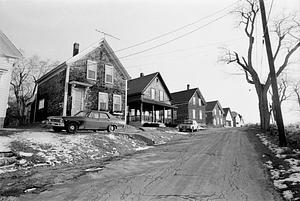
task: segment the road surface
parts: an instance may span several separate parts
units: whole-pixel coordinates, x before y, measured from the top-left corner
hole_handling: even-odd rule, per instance
[[[85,175],[76,180],[71,183],[59,185],[39,194],[30,194],[22,195],[18,200],[35,200],[39,201],[44,200],[107,200],[111,201],[126,200],[140,201],[149,200],[196,200],[211,201],[215,200],[220,201],[264,201],[281,200],[280,196],[273,189],[269,181],[262,165],[259,161],[259,155],[249,140],[246,131],[242,129],[210,129],[185,138],[165,145],[161,145],[126,157],[120,160],[110,162],[102,171]]]

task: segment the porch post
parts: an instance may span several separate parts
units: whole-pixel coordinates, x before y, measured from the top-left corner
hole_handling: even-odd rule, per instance
[[[174,123],[174,109],[172,107],[171,112],[171,121],[173,125]]]
[[[143,102],[141,102],[140,105],[140,121],[142,125],[143,123]]]
[[[155,118],[154,109],[154,105],[152,105],[152,122],[154,122]]]
[[[162,118],[164,124],[165,122],[165,107],[163,107],[163,120]]]

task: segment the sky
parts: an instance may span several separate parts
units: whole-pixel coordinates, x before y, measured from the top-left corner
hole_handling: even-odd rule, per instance
[[[248,84],[238,67],[232,64],[225,64],[219,61],[223,47],[245,54],[247,46],[247,40],[242,29],[237,26],[237,17],[228,13],[237,6],[238,1],[232,0],[112,0],[66,0],[62,1],[54,0],[0,0],[0,28],[18,48],[23,50],[26,56],[38,55],[44,59],[58,60],[62,62],[72,57],[72,47],[74,42],[78,42],[82,51],[101,39],[104,35],[94,30],[99,30],[116,37],[104,36],[132,78],[138,77],[140,73],[149,74],[155,72],[160,72],[171,93],[186,89],[187,83],[192,87],[198,87],[207,101],[219,100],[223,107],[229,107],[233,110],[243,115],[245,122],[259,122],[259,117],[257,96],[254,87]],[[270,14],[270,19],[274,18],[284,12],[300,12],[300,0],[294,0],[278,1],[274,0]],[[260,76],[265,79],[268,71],[268,67],[265,54],[259,40],[254,59]],[[283,106],[283,116],[285,123],[300,122],[300,112],[293,111],[294,101],[287,101]],[[295,79],[300,80],[300,62],[289,65],[289,74]],[[258,21],[256,34],[262,38],[261,25]],[[266,10],[270,10],[272,0],[265,0]],[[292,61],[300,61],[299,51],[294,56]],[[172,32],[156,40],[148,41],[155,37]],[[141,45],[134,47],[127,47],[146,41]],[[173,31],[186,25],[190,25],[178,31]]]

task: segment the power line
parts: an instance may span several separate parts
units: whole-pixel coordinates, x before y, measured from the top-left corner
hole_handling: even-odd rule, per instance
[[[119,58],[120,59],[126,58],[132,56],[146,52],[156,48],[160,47],[177,40],[193,33],[219,20],[229,14],[227,12],[226,14],[219,17],[199,27],[193,30],[179,36],[165,42],[140,51],[130,54],[124,56]]]
[[[203,20],[213,16],[227,9],[233,5],[240,1],[240,0],[237,1],[213,13],[195,21],[195,22],[190,23],[173,30],[159,35],[150,39],[143,41],[127,47],[114,51],[115,52],[117,52],[125,50],[142,45],[143,44],[156,40],[165,36],[169,35],[178,31],[186,28],[187,27],[191,26],[198,23]]]
[[[269,19],[271,12],[273,6],[274,0],[272,0],[268,14],[267,21],[268,23]]]

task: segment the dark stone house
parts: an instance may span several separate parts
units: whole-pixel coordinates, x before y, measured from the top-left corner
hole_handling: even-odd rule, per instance
[[[128,119],[127,117],[128,124],[135,125],[142,125],[146,123],[159,122],[167,124],[173,123],[173,113],[175,108],[172,104],[172,99],[169,91],[163,79],[159,72],[158,72],[147,75],[141,73],[140,77],[133,79],[128,81]]]
[[[75,43],[73,51],[73,57],[64,62],[37,80],[38,87],[35,106],[34,121],[41,121],[52,115],[72,115],[81,110],[90,109],[108,111],[113,114],[118,115],[122,118],[125,118],[126,111],[127,87],[127,80],[131,78],[125,69],[118,59],[105,39],[104,39],[81,52],[79,52],[79,44]]]
[[[189,85],[187,85],[187,89],[185,90],[172,93],[171,94],[172,100],[173,98],[173,103],[177,108],[175,123],[178,124],[182,123],[185,119],[190,119],[195,120],[201,125],[206,125],[206,119],[205,112],[206,102],[203,96],[198,88],[189,89]]]
[[[224,119],[223,117],[224,113],[223,109],[220,104],[219,101],[209,101],[211,102],[207,102],[206,109],[206,121],[207,125],[217,127],[223,127],[224,125]]]

